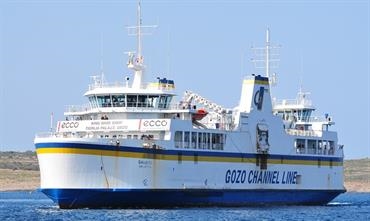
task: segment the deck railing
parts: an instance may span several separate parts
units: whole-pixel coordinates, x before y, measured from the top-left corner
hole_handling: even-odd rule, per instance
[[[290,135],[297,136],[305,136],[318,137],[322,136],[322,131],[308,130],[289,129],[284,130]]]
[[[281,100],[277,100],[273,101],[273,106],[278,106],[293,105],[297,105],[312,106],[312,102],[311,100],[303,99],[283,99]]]
[[[151,106],[147,103],[143,102],[136,102],[134,103],[128,103],[128,105],[114,105],[113,103],[113,107],[111,104],[105,106],[99,107],[93,107],[89,104],[77,105],[67,105],[65,111],[67,113],[86,112],[94,110],[108,110],[108,108],[115,108],[127,111],[139,111],[137,112],[143,111],[147,111],[154,110],[152,111],[163,110],[176,110],[183,109],[182,105],[177,104],[173,104],[164,106],[165,105],[159,105],[159,107],[155,107]]]

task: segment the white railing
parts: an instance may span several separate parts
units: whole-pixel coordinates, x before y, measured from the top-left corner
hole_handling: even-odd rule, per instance
[[[66,107],[66,111],[64,112],[79,112],[90,111],[92,109],[90,104],[84,104],[82,105],[67,105]]]
[[[322,131],[306,130],[289,129],[284,130],[290,135],[297,136],[305,136],[318,137],[322,136]]]
[[[88,90],[93,90],[97,88],[111,88],[122,87],[126,87],[127,85],[121,82],[115,82],[113,83],[98,83],[90,84],[88,88],[90,89]]]
[[[332,122],[332,118],[330,117],[322,117],[322,116],[320,117],[312,116],[308,118],[308,122],[324,122],[329,123],[327,122]]]
[[[297,105],[312,106],[312,102],[311,100],[301,99],[283,99],[281,100],[277,100],[273,101],[273,105],[274,107],[277,106],[282,106],[293,105]]]
[[[93,110],[93,109],[104,110],[115,109],[116,111],[118,107],[120,110],[127,111],[138,111],[136,112],[144,111],[148,111],[153,110],[151,111],[166,110],[180,110],[184,108],[182,106],[178,104],[174,104],[166,105],[166,107],[153,107],[144,102],[143,103],[139,102],[136,102],[131,104],[127,103],[130,105],[128,107],[121,105],[123,106],[116,106],[109,104],[108,106],[104,107],[96,107],[92,108],[90,104],[78,105],[67,105],[65,111],[67,113],[87,112]]]
[[[130,87],[128,83],[118,82],[115,82],[111,83],[98,83],[90,84],[88,87],[89,90],[93,90],[99,88],[120,88],[125,87],[123,88],[128,88]],[[174,88],[174,86],[173,85],[156,82],[150,82],[145,84],[144,84],[139,88],[142,89],[147,89],[151,88],[154,89],[169,90],[173,90]]]

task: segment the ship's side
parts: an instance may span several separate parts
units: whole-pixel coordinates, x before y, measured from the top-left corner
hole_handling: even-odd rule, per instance
[[[344,191],[341,182],[341,158],[325,157],[292,157],[288,155],[271,155],[267,160],[267,170],[261,170],[257,163],[259,155],[255,154],[240,154],[191,151],[175,151],[124,147],[116,148],[111,146],[101,145],[70,143],[42,143],[37,146],[38,150],[41,172],[41,190],[63,208],[96,207],[135,207],[212,206],[216,205],[233,206],[268,204],[325,204]]]
[[[338,144],[337,133],[329,130],[334,123],[328,114],[323,119],[310,116],[315,109],[302,91],[294,101],[285,100],[279,101],[271,99],[269,71],[269,60],[266,61],[266,77],[253,75],[243,80],[239,105],[233,109],[226,109],[191,91],[186,91],[183,98],[178,102],[174,101],[174,81],[164,78],[157,78],[158,82],[145,84],[144,79],[145,67],[141,50],[141,12],[139,1],[138,10],[138,26],[128,28],[137,36],[138,44],[137,53],[129,52],[127,65],[134,73],[133,82],[128,77],[124,83],[107,84],[102,77],[94,77],[94,82],[85,94],[90,102],[82,107],[70,106],[65,113],[66,120],[58,122],[55,130],[49,133],[36,135],[35,143],[40,169],[41,184],[39,188],[62,208],[143,207],[214,206],[238,206],[268,204],[322,205],[327,203],[345,190],[343,186],[343,146]],[[268,31],[265,52],[267,60],[270,54],[269,33]]]
[[[210,113],[202,119],[194,120],[198,112],[193,105],[184,105],[166,109],[152,109],[148,115],[159,118],[84,120],[85,114],[77,120],[60,121],[56,133],[46,136],[40,136],[35,139],[41,174],[41,190],[63,208],[96,207],[162,207],[185,206],[236,206],[266,204],[325,204],[344,191],[343,184],[343,157],[341,148],[337,143],[336,132],[320,130],[283,129],[286,123],[277,112],[273,112],[269,91],[268,78],[253,76],[243,81],[241,100],[248,100],[231,113],[224,113],[223,119],[215,120],[219,115]],[[100,115],[114,117],[114,113],[107,112]],[[122,114],[126,114],[131,108],[122,108]],[[100,108],[107,111],[112,107]],[[315,143],[315,147],[307,146]],[[298,144],[303,141],[303,146]]]

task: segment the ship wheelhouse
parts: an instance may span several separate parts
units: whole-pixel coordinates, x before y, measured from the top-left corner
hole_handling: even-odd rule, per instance
[[[100,94],[94,94],[88,95],[89,103],[91,108],[122,107],[135,107],[146,108],[165,109],[169,109],[170,105],[173,95],[172,94],[148,93],[122,93],[118,94],[112,93],[111,94],[107,93],[102,93]]]

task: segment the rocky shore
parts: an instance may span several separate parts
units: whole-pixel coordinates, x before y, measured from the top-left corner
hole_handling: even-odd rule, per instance
[[[6,151],[8,152],[0,152],[0,191],[8,191],[21,190],[32,191],[38,188],[40,183],[40,177],[36,153],[31,151],[23,152]],[[346,160],[344,164],[345,170],[345,186],[348,192],[370,192],[370,158],[365,159],[351,160]]]

